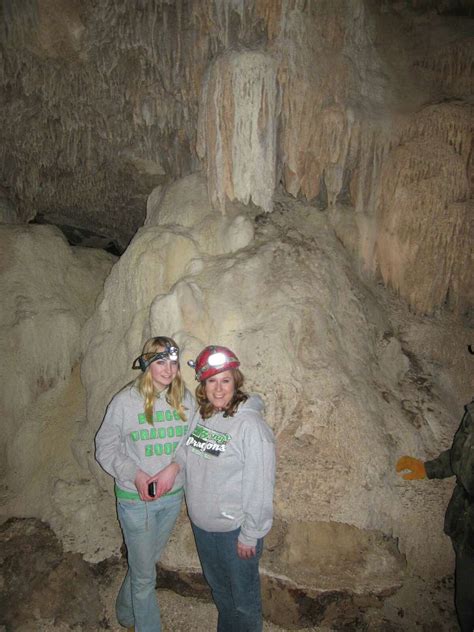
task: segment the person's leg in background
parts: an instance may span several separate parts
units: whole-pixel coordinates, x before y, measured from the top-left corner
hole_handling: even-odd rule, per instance
[[[456,610],[462,632],[474,632],[474,556],[456,553],[455,582],[455,602]]]

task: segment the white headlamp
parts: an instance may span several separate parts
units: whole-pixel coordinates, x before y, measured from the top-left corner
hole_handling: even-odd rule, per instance
[[[217,367],[222,366],[226,363],[227,359],[227,357],[224,353],[220,352],[216,352],[216,353],[210,355],[208,359],[208,364],[212,367]]]

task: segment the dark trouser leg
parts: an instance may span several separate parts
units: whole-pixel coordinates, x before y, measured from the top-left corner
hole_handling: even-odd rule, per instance
[[[474,628],[474,556],[460,555],[456,552],[455,585],[455,602],[456,610],[462,632],[473,632]]]
[[[257,555],[249,560],[241,560],[237,554],[237,540],[240,530],[229,532],[206,532],[192,524],[198,551],[204,575],[212,591],[213,598],[219,613],[217,632],[261,632],[263,626],[260,590],[259,568],[259,561],[263,547],[263,540],[259,540],[257,547]]]

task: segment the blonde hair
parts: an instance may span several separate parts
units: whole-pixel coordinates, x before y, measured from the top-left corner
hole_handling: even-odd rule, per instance
[[[145,414],[148,424],[153,425],[153,411],[154,401],[157,394],[153,381],[149,365],[146,369],[135,381],[135,385],[145,400]],[[185,390],[184,383],[181,376],[179,364],[178,362],[178,369],[175,377],[167,389],[166,398],[167,403],[177,411],[182,421],[186,421],[186,416],[183,402]],[[177,347],[176,342],[171,338],[164,336],[158,336],[147,340],[143,347],[142,354],[159,352],[165,350],[168,346]]]
[[[228,369],[232,372],[234,379],[234,394],[229,404],[224,413],[224,416],[231,417],[236,413],[240,404],[248,399],[248,395],[244,392],[241,389],[244,383],[244,374],[237,368]],[[207,419],[213,415],[216,411],[216,410],[207,397],[205,389],[206,379],[198,385],[195,392],[197,401],[202,419]]]

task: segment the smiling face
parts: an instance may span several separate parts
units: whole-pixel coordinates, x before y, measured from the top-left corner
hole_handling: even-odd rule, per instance
[[[205,383],[205,389],[206,397],[216,410],[225,410],[230,403],[233,397],[235,389],[235,382],[232,370],[227,370],[208,378]]]
[[[169,358],[165,358],[154,361],[150,364],[149,368],[155,389],[161,391],[168,387],[176,376],[178,369],[178,360],[170,360]],[[159,352],[165,349],[161,348],[156,351]]]

